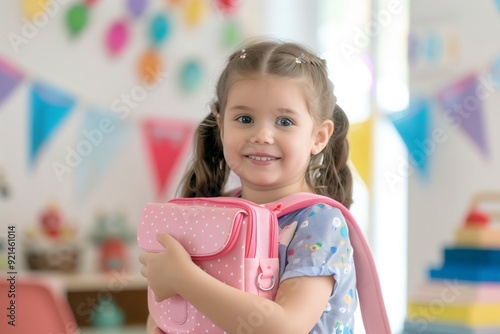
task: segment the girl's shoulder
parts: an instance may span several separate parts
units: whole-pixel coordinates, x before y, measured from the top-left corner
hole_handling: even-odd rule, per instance
[[[324,233],[328,234],[336,231],[340,231],[342,235],[347,235],[348,227],[346,220],[340,209],[324,203],[320,203],[305,207],[304,207],[283,216],[278,219],[280,227],[282,229],[287,226],[292,226],[296,229],[300,229],[315,230],[319,233]]]

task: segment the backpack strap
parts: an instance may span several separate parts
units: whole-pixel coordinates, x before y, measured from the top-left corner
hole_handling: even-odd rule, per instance
[[[320,203],[327,204],[340,210],[348,223],[350,241],[354,251],[354,260],[356,267],[356,271],[357,287],[361,312],[366,333],[370,334],[391,334],[390,324],[388,318],[382,294],[380,282],[372,253],[360,227],[348,209],[339,202],[328,197],[310,193],[298,193],[287,196],[280,200],[265,205],[266,207],[276,212],[279,217],[291,212]]]

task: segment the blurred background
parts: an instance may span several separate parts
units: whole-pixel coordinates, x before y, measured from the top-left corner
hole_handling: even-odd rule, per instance
[[[72,333],[77,326],[84,333],[143,333],[147,312],[145,283],[138,273],[135,227],[144,203],[165,201],[173,197],[188,158],[194,127],[208,112],[217,79],[228,55],[249,38],[263,36],[304,43],[327,60],[338,101],[350,118],[350,162],[356,174],[353,210],[373,249],[394,333],[466,333],[471,328],[480,328],[479,333],[499,333],[500,291],[500,233],[497,225],[500,197],[500,134],[499,128],[500,47],[493,39],[500,26],[500,0],[480,0],[472,2],[442,1],[374,0],[329,1],[323,0],[21,0],[0,2],[0,268],[2,272],[1,299],[9,295],[8,278],[14,275],[19,290],[24,284],[42,299],[48,281],[51,295],[63,297],[62,304],[52,300],[36,308],[42,323],[60,308],[71,310],[59,332]],[[2,320],[1,333],[27,333],[28,323],[25,317],[15,329]],[[18,295],[18,315],[32,302],[23,302]],[[361,322],[355,333],[363,333]]]

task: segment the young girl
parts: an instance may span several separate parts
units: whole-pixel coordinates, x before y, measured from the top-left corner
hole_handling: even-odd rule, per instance
[[[216,98],[211,112],[198,127],[193,161],[184,178],[181,188],[183,197],[206,197],[223,196],[230,170],[241,179],[241,197],[259,204],[275,201],[297,192],[309,192],[329,196],[349,207],[352,202],[352,177],[348,167],[347,118],[341,108],[337,106],[332,84],[328,77],[326,63],[304,47],[291,43],[263,41],[247,45],[230,56],[216,86]],[[355,269],[352,258],[353,254],[344,217],[338,209],[325,205],[316,205],[289,214],[280,218],[280,285],[274,302],[229,286],[211,277],[192,262],[190,256],[176,240],[168,235],[159,235],[158,239],[166,250],[160,253],[141,253],[142,275],[146,278],[158,302],[177,294],[187,300],[214,323],[228,333],[246,333],[237,319],[244,319],[260,309],[272,310],[252,333],[287,333],[352,333],[354,314],[357,304]],[[148,333],[161,332],[150,317],[148,321]]]

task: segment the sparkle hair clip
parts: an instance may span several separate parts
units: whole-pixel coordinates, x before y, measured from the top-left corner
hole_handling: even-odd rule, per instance
[[[246,50],[244,49],[242,49],[239,58],[242,59],[246,58]]]
[[[299,64],[301,63],[305,63],[305,54],[303,53],[302,52],[300,56],[295,58],[295,62]]]

